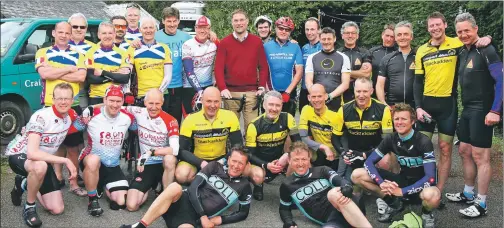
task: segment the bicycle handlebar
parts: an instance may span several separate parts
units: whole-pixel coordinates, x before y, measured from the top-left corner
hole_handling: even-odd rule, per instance
[[[227,100],[231,100],[240,101],[239,109],[237,111],[238,113],[242,111],[246,100],[246,96],[244,93],[243,96],[240,98],[235,97],[227,98],[223,97],[222,99]]]

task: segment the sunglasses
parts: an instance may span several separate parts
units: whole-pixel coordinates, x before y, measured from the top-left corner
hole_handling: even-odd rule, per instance
[[[127,25],[116,25],[118,24],[114,25],[115,29],[121,29],[125,30],[127,27]]]
[[[82,31],[83,30],[87,28],[87,26],[81,25],[82,26],[74,25],[71,27],[74,29],[79,29],[79,27]]]
[[[291,30],[287,28],[282,27],[278,27],[278,30],[281,31],[290,32]]]
[[[126,7],[126,9],[131,8],[135,8],[140,9],[140,6],[138,4],[134,3],[130,4]]]

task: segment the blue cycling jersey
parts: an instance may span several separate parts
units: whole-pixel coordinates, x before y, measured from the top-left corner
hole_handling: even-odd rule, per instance
[[[155,33],[155,41],[166,44],[170,48],[173,67],[172,70],[172,78],[168,88],[175,88],[182,87],[183,83],[183,75],[182,52],[182,46],[184,42],[192,38],[188,33],[178,30],[175,35],[171,35],[167,34],[164,30],[160,30]]]
[[[320,41],[312,45],[309,43],[306,44],[302,47],[303,61],[305,67],[308,56],[312,54],[321,50],[322,50],[322,47]],[[303,75],[301,83],[303,89],[306,89],[305,80],[305,72],[303,72]]]
[[[279,91],[285,91],[288,87],[292,81],[294,74],[294,69],[295,65],[303,65],[302,55],[301,50],[298,44],[295,44],[288,41],[285,44],[281,45],[275,40],[272,40],[264,44],[264,47],[268,63],[270,70],[270,78],[273,89]]]

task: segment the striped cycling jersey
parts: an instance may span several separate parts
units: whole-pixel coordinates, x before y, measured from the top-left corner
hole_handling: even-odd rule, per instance
[[[138,28],[135,30],[131,30],[128,26],[127,32],[126,30],[125,40],[130,41],[136,40],[137,39],[141,39],[143,38],[141,33]]]
[[[85,55],[89,50],[95,46],[96,46],[96,44],[92,42],[87,40],[83,40],[79,42],[76,42],[72,40],[70,40],[68,44],[75,50],[79,52],[81,54]]]
[[[100,43],[88,51],[86,55],[87,61],[86,63],[88,68],[93,69],[99,69],[104,70],[110,72],[115,72],[121,68],[130,66],[126,62],[126,53],[116,46],[112,46],[112,48],[107,48],[101,47]],[[90,86],[89,97],[95,98],[98,97],[103,97],[107,88],[114,83],[110,82],[100,84],[91,84]]]
[[[213,72],[214,63],[217,49],[217,45],[213,42],[209,40],[201,44],[195,37],[185,42],[182,48],[182,61],[188,59],[193,61],[194,71],[195,76],[196,76],[201,87],[206,87],[212,85],[214,81]],[[191,84],[189,82],[187,77],[183,77],[183,88],[191,88]]]

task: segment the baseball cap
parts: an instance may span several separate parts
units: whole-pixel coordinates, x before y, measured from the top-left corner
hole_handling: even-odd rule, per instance
[[[124,95],[120,86],[112,85],[106,90],[105,95],[105,97],[114,96],[118,96],[122,98],[124,97]]]
[[[210,26],[211,24],[210,19],[205,16],[202,16],[198,18],[196,22],[196,26]]]

